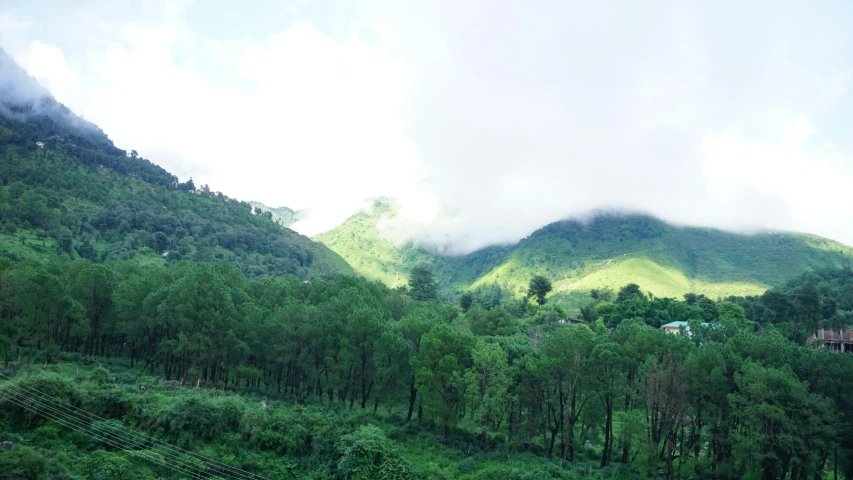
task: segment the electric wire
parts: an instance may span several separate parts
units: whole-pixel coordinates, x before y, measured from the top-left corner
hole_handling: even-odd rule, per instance
[[[0,389],[0,396],[17,405],[36,414],[58,422],[67,427],[115,447],[167,468],[178,468],[180,472],[198,478],[206,478],[200,475],[216,475],[236,480],[247,479],[268,480],[262,476],[233,467],[167,443],[147,435],[142,434],[124,426],[109,429],[86,423],[97,420],[104,421],[108,420],[86,411],[59,401],[31,387],[12,381],[5,375],[0,372],[0,377],[5,378],[6,389]],[[122,441],[134,447],[143,447],[151,443],[149,452],[159,455],[162,459],[175,462],[182,465],[174,466],[162,463],[157,457],[151,458],[135,450],[122,445]],[[9,385],[27,391],[32,395],[47,399],[47,401],[38,400],[26,395],[8,389]],[[186,457],[204,463],[207,469],[190,463]],[[141,439],[121,439],[122,432]],[[51,412],[51,414],[39,412],[38,408]],[[157,448],[167,450],[166,452],[157,452]],[[96,432],[80,431],[90,429]],[[81,418],[85,414],[89,419]]]
[[[94,430],[98,440],[110,441],[109,445],[134,452],[121,443],[129,443],[131,447],[143,448],[147,442],[136,440],[121,439],[121,428],[110,429],[87,424],[85,420],[73,416],[53,408],[48,404],[16,392],[14,390],[7,392],[6,398],[22,408],[27,408],[27,403],[35,403],[35,408],[28,409],[39,415],[38,408],[51,412],[49,419],[63,421],[63,425],[70,428],[75,427]],[[224,471],[216,465],[205,465],[221,471],[213,471],[209,468],[205,469],[191,463],[174,452],[159,452],[154,449],[164,447],[160,445],[155,445],[149,450],[167,460],[179,463],[183,467],[194,471],[181,470],[183,473],[192,474],[197,470],[202,474],[215,474],[232,479],[239,480],[239,478]],[[248,475],[257,478],[259,476],[243,471],[232,472],[244,478]],[[218,463],[210,459],[197,456],[191,460],[198,460],[203,462]],[[144,457],[153,462],[152,458]],[[48,417],[48,413],[41,416]],[[171,454],[176,458],[170,458]],[[80,432],[86,434],[91,432]],[[22,385],[12,385],[20,387]]]
[[[10,397],[9,393],[4,389],[0,391],[0,398],[5,400],[46,419],[54,421],[65,427],[92,438],[113,447],[158,465],[188,476],[191,478],[204,480],[210,477],[205,477],[198,473],[184,470],[181,466],[167,464],[156,457],[151,456],[145,451],[136,450],[125,447],[99,435],[86,431],[86,427],[81,427],[72,422],[68,422],[60,417],[55,416],[42,412],[36,407],[21,402]]]
[[[209,475],[225,475],[219,473],[205,472],[202,468],[192,464],[181,458],[173,459],[153,449],[148,450],[144,449],[144,445],[139,445],[141,449],[135,449],[123,444],[123,439],[110,437],[119,435],[115,432],[91,426],[80,420],[63,414],[39,401],[26,397],[22,400],[23,395],[7,389],[0,392],[0,397],[10,402],[45,418],[55,421],[61,425],[93,438],[106,444],[144,459],[161,466],[172,469],[195,478],[209,478]],[[178,465],[171,465],[163,461],[174,462]]]
[[[268,480],[261,476],[235,467],[227,465],[209,458],[181,448],[147,435],[138,432],[123,425],[115,429],[100,429],[106,433],[115,435],[122,430],[134,437],[140,438],[143,440],[130,440],[136,444],[143,445],[149,442],[161,448],[172,450],[165,455],[185,455],[199,461],[206,462],[208,466],[219,470],[222,474],[231,478],[243,477],[247,477],[252,480]],[[31,387],[16,382],[17,386],[28,391],[32,394],[46,399],[61,409],[73,414],[90,416],[89,421],[109,421],[89,412],[57,400]],[[0,372],[0,377],[10,381],[8,376]],[[94,424],[92,428],[98,429]]]

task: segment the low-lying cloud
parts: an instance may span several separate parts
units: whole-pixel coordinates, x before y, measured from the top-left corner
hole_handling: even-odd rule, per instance
[[[263,30],[244,35],[211,34],[189,1],[167,10],[151,8],[133,17],[121,6],[112,27],[96,29],[100,42],[63,43],[72,30],[47,35],[32,23],[54,21],[24,8],[0,12],[0,25],[16,25],[14,37],[0,30],[0,43],[69,106],[101,126],[123,148],[134,149],[171,170],[239,198],[312,210],[311,218],[295,226],[309,235],[332,227],[365,205],[365,199],[382,195],[400,198],[404,222],[392,231],[396,239],[411,230],[421,239],[458,251],[515,241],[548,222],[606,207],[645,211],[676,223],[740,229],[806,230],[853,244],[853,212],[845,192],[853,182],[849,87],[853,42],[845,27],[847,3],[811,5],[800,2],[553,2],[532,4],[480,2],[413,2],[369,1],[323,4],[269,2]],[[109,24],[109,10],[92,0],[74,20],[82,30],[90,23]]]

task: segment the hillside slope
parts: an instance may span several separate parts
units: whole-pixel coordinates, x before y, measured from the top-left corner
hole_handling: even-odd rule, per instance
[[[337,254],[307,238],[277,224],[269,214],[254,210],[250,204],[211,191],[205,186],[198,188],[191,182],[179,183],[177,177],[149,161],[120,149],[96,126],[84,120],[56,101],[0,50],[0,252],[14,258],[43,256],[59,252],[72,258],[83,257],[96,261],[137,258],[144,263],[161,263],[187,258],[199,260],[228,259],[248,275],[291,274],[304,278],[341,273],[352,273],[352,269]]]
[[[633,282],[657,296],[679,297],[688,292],[703,293],[712,297],[757,294],[809,270],[844,266],[853,255],[853,249],[837,242],[813,235],[796,233],[737,234],[709,228],[677,227],[651,217],[636,215],[603,215],[585,223],[569,220],[557,222],[544,227],[512,246],[488,247],[463,256],[441,256],[411,243],[399,245],[384,237],[378,225],[382,222],[394,222],[395,210],[391,205],[379,201],[372,211],[357,214],[335,229],[314,237],[345,258],[359,273],[394,286],[406,283],[408,270],[421,261],[433,267],[447,294],[495,284],[515,295],[523,294],[530,276],[544,273],[554,284],[553,300],[564,301],[599,287],[615,288]]]

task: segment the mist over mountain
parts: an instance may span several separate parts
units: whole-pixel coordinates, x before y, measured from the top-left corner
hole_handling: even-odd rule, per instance
[[[405,285],[411,268],[421,263],[434,269],[446,293],[453,295],[474,289],[500,287],[509,295],[521,296],[526,293],[527,283],[534,274],[546,275],[554,284],[553,300],[573,303],[594,288],[617,288],[631,281],[657,296],[680,297],[686,293],[703,293],[711,297],[759,294],[806,271],[846,266],[853,255],[853,249],[841,243],[810,234],[787,232],[734,233],[712,228],[676,226],[647,215],[605,212],[578,219],[563,220],[543,226],[516,243],[486,247],[463,255],[443,253],[413,237],[401,237],[394,227],[398,222],[397,205],[385,198],[375,202],[373,208],[355,215],[333,230],[313,237],[342,256],[357,272],[390,285]]]
[[[0,47],[0,99],[2,99],[2,103],[14,103],[21,104],[34,102],[50,96],[49,91],[43,87],[22,68]]]

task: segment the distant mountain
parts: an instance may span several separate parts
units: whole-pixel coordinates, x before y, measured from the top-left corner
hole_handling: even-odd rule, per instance
[[[285,227],[289,227],[295,223],[306,218],[308,214],[308,210],[294,210],[287,207],[269,207],[260,202],[254,201],[250,201],[249,204],[253,207],[262,211],[271,213],[273,220]]]
[[[251,205],[189,182],[180,183],[177,177],[137,154],[117,148],[99,127],[81,118],[59,103],[0,49],[0,254],[13,259],[67,257],[72,259],[85,258],[94,261],[119,260],[137,260],[141,263],[162,263],[184,259],[204,260],[229,260],[249,276],[291,274],[304,278],[353,272],[343,259],[325,247],[276,223],[271,214],[255,214]]]
[[[488,247],[463,256],[443,256],[410,242],[398,245],[386,237],[379,225],[395,222],[396,209],[388,202],[377,202],[372,211],[359,213],[334,229],[314,237],[342,256],[359,273],[394,286],[407,283],[408,271],[417,263],[425,263],[433,268],[446,293],[453,294],[466,290],[499,286],[505,294],[523,295],[532,275],[542,274],[550,278],[554,286],[551,299],[571,307],[592,288],[610,287],[615,289],[632,282],[657,296],[679,297],[686,293],[703,293],[712,297],[757,294],[807,271],[847,265],[853,254],[853,249],[840,243],[814,235],[797,233],[765,233],[753,235],[738,234],[710,228],[677,227],[648,216],[634,215],[601,215],[586,223],[570,220],[555,222],[538,230],[514,245]]]

